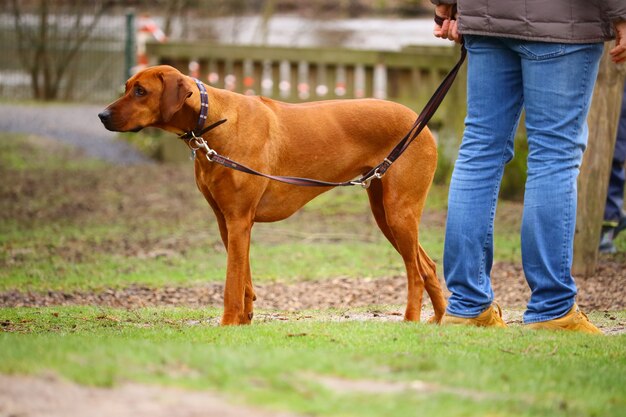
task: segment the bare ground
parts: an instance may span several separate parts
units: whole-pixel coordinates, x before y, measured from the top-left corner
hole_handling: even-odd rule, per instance
[[[255,288],[258,298],[254,305],[258,308],[293,311],[306,309],[343,308],[404,304],[406,300],[406,282],[403,276],[369,279],[330,278],[325,280],[282,283],[257,284]],[[133,308],[153,306],[188,306],[193,307],[214,306],[221,307],[223,300],[223,284],[214,283],[203,286],[150,288],[136,285],[121,289],[111,289],[95,292],[73,292],[51,291],[45,293],[12,291],[0,293],[0,306],[13,307],[28,306],[83,305],[96,305],[123,308]],[[591,278],[577,280],[579,291],[578,304],[584,309],[606,311],[626,309],[626,301],[623,291],[626,281],[624,274],[619,272],[618,266],[612,267],[603,264],[598,274]],[[492,270],[492,281],[497,302],[508,308],[524,308],[530,294],[519,265],[508,263],[497,263]]]
[[[0,417],[138,417],[238,417],[242,416],[255,417],[297,417],[292,413],[272,411],[235,404],[210,391],[191,391],[182,389],[127,383],[111,388],[85,387],[61,379],[53,375],[33,376],[0,375]],[[348,379],[306,373],[306,380],[313,380],[330,390],[339,393],[375,395],[409,392],[425,395],[443,392],[457,397],[481,400],[496,398],[492,394],[464,388],[449,387],[417,380],[406,382],[398,382]]]
[[[300,312],[308,310],[332,309],[336,310],[328,316],[330,320],[355,320],[396,321],[401,320],[406,296],[405,277],[370,279],[357,279],[339,278],[316,281],[262,284],[255,286],[258,297],[254,307],[263,313],[256,313],[255,321],[301,320],[312,318]],[[35,307],[66,305],[94,305],[129,309],[154,306],[221,307],[223,300],[223,284],[211,284],[198,287],[173,287],[153,288],[134,286],[122,289],[112,289],[99,292],[68,292],[26,293],[15,291],[0,293],[0,306],[16,307],[23,306]],[[623,295],[623,288],[626,283],[622,274],[609,275],[606,269],[594,278],[577,280],[579,291],[578,304],[585,311],[604,311],[606,320],[600,327],[606,334],[620,334],[626,332],[626,323],[616,318],[609,312],[626,309],[626,301]],[[522,324],[521,315],[530,293],[519,266],[507,263],[502,263],[494,265],[493,284],[496,300],[504,307],[504,319],[510,324]],[[426,320],[434,313],[426,296],[422,320]],[[219,317],[209,320],[216,326],[219,322]]]
[[[239,417],[243,416],[256,417],[287,417],[295,415],[286,413],[266,411],[242,405],[233,404],[215,393],[204,391],[191,391],[179,389],[127,383],[113,388],[99,388],[82,386],[62,380],[54,376],[43,376],[39,377],[0,375],[0,417],[130,417]]]

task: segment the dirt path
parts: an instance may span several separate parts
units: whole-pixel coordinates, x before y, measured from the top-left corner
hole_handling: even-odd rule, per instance
[[[338,311],[328,314],[328,320],[352,320],[401,321],[406,294],[406,284],[403,276],[375,279],[357,279],[341,278],[291,283],[272,283],[256,285],[257,300],[254,308],[267,311],[255,313],[255,322],[283,320],[300,320],[308,318],[303,310],[322,310],[332,308]],[[223,283],[212,283],[204,286],[194,287],[173,287],[153,288],[133,286],[122,289],[111,289],[100,292],[66,292],[24,293],[15,291],[0,293],[0,307],[36,307],[70,305],[95,305],[119,308],[135,308],[159,306],[183,306],[200,308],[206,306],[223,307]],[[585,312],[604,311],[605,323],[600,325],[605,334],[620,334],[626,332],[626,324],[609,312],[626,309],[626,300],[622,292],[626,285],[626,278],[620,268],[604,268],[594,278],[577,280],[579,290],[578,303]],[[498,262],[493,269],[493,285],[497,300],[504,309],[505,320],[511,324],[521,324],[523,310],[530,294],[519,265]],[[433,313],[426,295],[422,320],[428,319]],[[219,318],[215,317],[212,324],[218,325]],[[392,311],[387,307],[380,306],[393,306]]]
[[[125,165],[150,162],[147,158],[124,142],[115,139],[118,134],[106,130],[99,121],[97,114],[102,110],[103,106],[97,105],[78,104],[50,105],[32,104],[28,105],[11,103],[0,103],[0,132],[9,132],[33,134],[50,138],[62,143],[73,146],[81,150],[88,156],[105,160],[112,163]]]
[[[261,417],[296,417],[292,414],[266,411],[231,403],[215,393],[203,391],[189,391],[180,389],[132,384],[126,384],[110,389],[81,386],[52,377],[33,377],[0,375],[0,417],[142,417]]]
[[[306,309],[347,308],[402,304],[406,302],[406,282],[403,276],[374,279],[361,279],[339,278],[291,283],[268,283],[255,285],[257,296],[256,308],[294,311]],[[223,283],[212,283],[203,286],[193,287],[173,287],[153,288],[134,286],[121,289],[110,289],[100,292],[66,292],[26,293],[14,291],[0,293],[0,307],[71,305],[96,305],[126,308],[136,308],[150,306],[189,306],[193,307],[212,306],[221,307],[223,299]],[[623,293],[626,286],[626,275],[620,265],[604,264],[595,276],[587,279],[576,279],[579,289],[578,304],[587,311],[626,310],[626,298]],[[495,263],[492,272],[492,282],[497,301],[505,308],[524,308],[530,294],[520,265],[508,263]]]

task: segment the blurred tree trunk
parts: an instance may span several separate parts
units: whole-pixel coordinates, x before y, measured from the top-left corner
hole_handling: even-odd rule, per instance
[[[613,42],[606,43],[592,100],[592,104],[588,118],[589,132],[588,146],[581,167],[578,183],[578,204],[572,274],[586,277],[592,275],[596,271],[599,244],[608,184],[620,110],[626,69],[623,64],[618,66],[611,62],[607,52],[613,46]]]
[[[266,45],[267,41],[269,32],[269,24],[275,12],[277,0],[266,0],[263,5],[260,22],[258,26],[255,31],[254,40],[260,40],[259,44]]]
[[[69,66],[75,59],[84,43],[88,40],[104,12],[108,9],[109,1],[105,0],[95,0],[85,7],[84,2],[77,0],[58,1],[52,0],[38,0],[36,10],[37,21],[35,25],[29,25],[23,15],[27,12],[25,4],[17,0],[11,0],[15,32],[18,44],[19,58],[24,70],[30,74],[34,99],[47,100],[56,99],[59,95],[61,86]],[[84,12],[90,12],[87,16]]]
[[[190,5],[190,0],[167,0],[166,13],[164,27],[163,31],[168,38],[171,37],[172,31],[172,25],[173,19],[177,16],[182,16],[183,11]]]

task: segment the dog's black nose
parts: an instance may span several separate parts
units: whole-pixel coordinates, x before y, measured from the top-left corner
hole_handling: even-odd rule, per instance
[[[109,110],[107,109],[98,114],[98,116],[100,119],[102,123],[106,125],[107,123],[110,119],[111,118],[111,114]]]

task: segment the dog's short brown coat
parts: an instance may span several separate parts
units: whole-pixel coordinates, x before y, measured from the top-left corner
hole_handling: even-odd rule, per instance
[[[411,127],[417,116],[413,111],[396,103],[372,99],[324,101],[301,104],[288,104],[261,97],[246,96],[207,86],[210,105],[208,123],[227,118],[226,123],[206,134],[205,138],[216,151],[259,171],[276,175],[304,177],[336,182],[356,178],[378,164]],[[235,171],[207,161],[200,150],[195,160],[195,175],[197,185],[216,215],[220,233],[228,254],[222,324],[246,324],[251,321],[255,297],[249,262],[250,231],[255,222],[273,222],[287,218],[312,199],[332,187],[300,187],[281,183]],[[436,272],[436,267],[418,242],[418,229],[426,197],[432,181],[437,161],[436,143],[427,127],[379,181],[374,179],[367,191],[372,212],[380,229],[402,257],[406,267],[409,294],[404,319],[419,322],[424,288],[429,293],[435,312],[433,321],[438,322],[444,313],[446,304]],[[125,95],[107,107],[99,116],[107,129],[117,131],[137,131],[150,125],[179,135],[195,128],[200,110],[200,96],[195,81],[169,66],[157,66],[143,70],[128,80]]]

